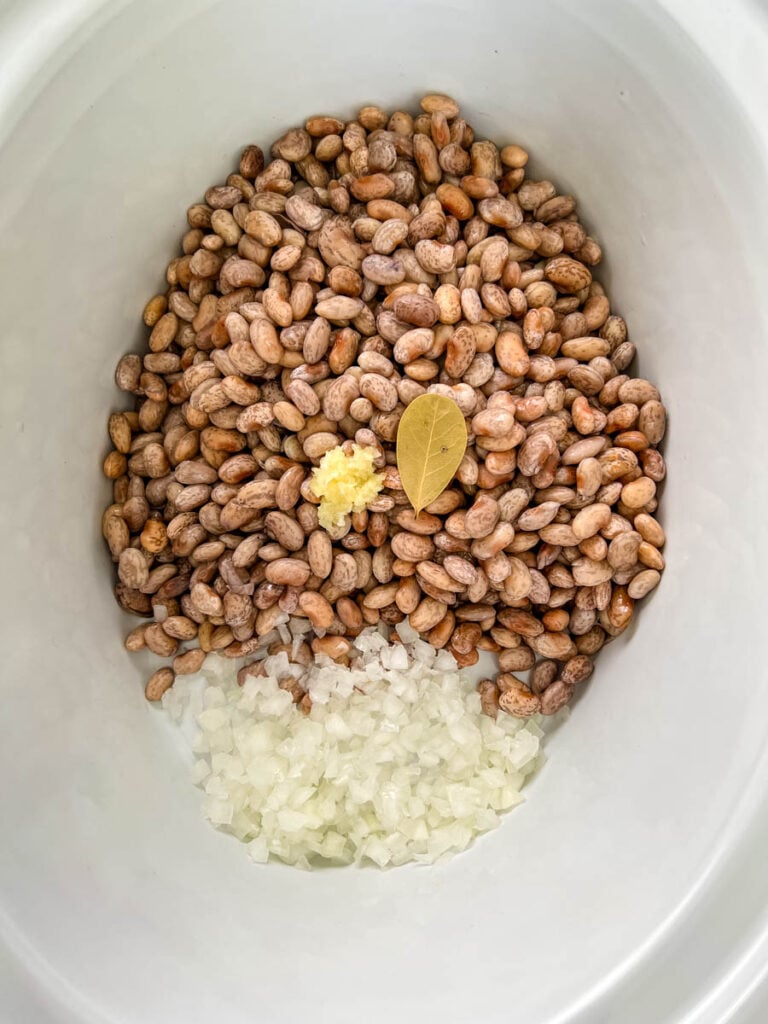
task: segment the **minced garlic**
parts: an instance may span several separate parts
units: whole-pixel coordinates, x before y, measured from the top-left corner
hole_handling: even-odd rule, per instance
[[[340,526],[346,514],[364,510],[380,491],[383,485],[384,475],[375,471],[374,462],[378,452],[373,448],[353,444],[348,454],[340,445],[325,453],[319,465],[313,472],[311,483],[312,492],[320,499],[318,519],[321,526],[328,530]]]

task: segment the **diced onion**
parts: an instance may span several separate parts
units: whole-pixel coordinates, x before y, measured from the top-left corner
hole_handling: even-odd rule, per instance
[[[393,644],[376,628],[366,629],[355,641],[355,667],[346,668],[320,656],[308,672],[291,662],[285,650],[262,661],[266,676],[249,676],[239,688],[234,664],[226,659],[208,658],[203,674],[207,682],[198,711],[193,781],[204,790],[203,813],[212,824],[246,842],[252,859],[260,864],[272,857],[306,868],[321,862],[340,864],[368,862],[386,868],[411,862],[430,863],[466,848],[476,836],[497,826],[501,814],[521,801],[521,788],[540,763],[542,730],[535,719],[521,720],[503,713],[495,720],[481,713],[479,695],[447,651],[435,651],[404,622],[395,627],[402,643]],[[186,696],[200,689],[200,678],[184,677],[162,699],[177,720]],[[313,702],[309,715],[302,714],[280,682],[288,676],[300,677]]]

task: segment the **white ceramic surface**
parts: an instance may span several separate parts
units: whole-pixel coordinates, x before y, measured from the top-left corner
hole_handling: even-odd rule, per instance
[[[17,1024],[230,1024],[486,1022],[490,1024],[754,1024],[767,1018],[760,981],[767,960],[768,874],[765,869],[768,707],[763,650],[766,479],[764,469],[768,221],[764,111],[765,8],[757,2],[712,3],[494,2],[335,3],[186,0],[117,2],[31,0],[0,4],[0,438],[2,720],[0,731],[0,1019]],[[430,87],[456,94],[478,131],[531,148],[535,169],[574,193],[609,255],[601,275],[640,350],[640,369],[661,384],[670,410],[669,482],[663,499],[670,569],[632,637],[610,649],[522,807],[471,852],[433,870],[301,872],[252,866],[239,845],[204,825],[178,743],[163,717],[143,700],[137,668],[120,647],[121,617],[111,598],[99,530],[106,413],[121,402],[111,380],[117,355],[141,343],[140,312],[183,228],[185,207],[229,169],[242,143],[263,142],[314,111],[351,113],[359,103],[409,104]]]

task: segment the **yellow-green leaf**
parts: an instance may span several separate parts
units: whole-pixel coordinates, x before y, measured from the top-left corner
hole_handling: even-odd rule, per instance
[[[464,418],[456,403],[446,396],[430,393],[417,397],[408,405],[399,423],[396,448],[397,466],[403,487],[417,514],[442,493],[451,481],[465,453],[467,442],[467,432]]]

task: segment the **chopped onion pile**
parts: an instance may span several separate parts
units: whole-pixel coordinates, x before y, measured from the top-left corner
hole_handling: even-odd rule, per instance
[[[376,629],[366,629],[354,643],[359,656],[348,669],[321,657],[309,670],[290,663],[285,652],[264,659],[265,676],[250,676],[240,688],[232,662],[212,658],[204,673],[209,683],[203,694],[194,749],[199,756],[193,775],[204,791],[203,811],[212,824],[247,842],[253,860],[265,863],[270,855],[305,868],[322,860],[340,864],[370,861],[382,867],[414,861],[426,864],[466,848],[474,837],[497,826],[500,814],[520,802],[522,786],[540,762],[541,729],[535,719],[521,720],[502,713],[496,721],[481,712],[479,695],[450,655],[422,641],[406,622],[397,626],[403,644],[392,644]],[[302,678],[313,702],[308,716],[301,713],[279,681],[291,675]],[[178,718],[190,693],[177,685],[162,697],[167,709]]]

